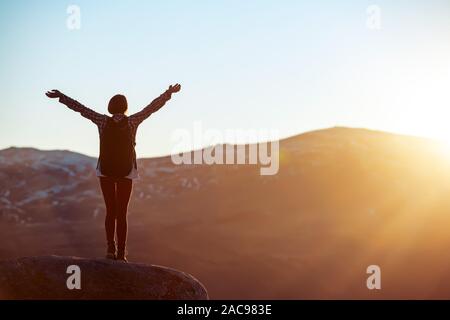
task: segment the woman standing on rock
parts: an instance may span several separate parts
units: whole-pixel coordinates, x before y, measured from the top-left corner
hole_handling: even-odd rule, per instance
[[[98,113],[88,108],[57,90],[48,91],[46,95],[50,98],[59,98],[59,102],[65,105],[95,123],[98,127],[100,140],[100,153],[97,165],[97,172],[106,207],[105,225],[107,241],[107,258],[126,261],[127,219],[128,204],[131,195],[133,180],[138,177],[135,147],[135,138],[138,126],[153,113],[160,109],[170,99],[172,94],[180,91],[181,86],[178,84],[171,86],[162,94],[142,110],[130,116],[126,115],[128,108],[126,97],[120,94],[113,96],[109,102],[108,109],[110,116]],[[117,235],[117,247],[115,239]]]

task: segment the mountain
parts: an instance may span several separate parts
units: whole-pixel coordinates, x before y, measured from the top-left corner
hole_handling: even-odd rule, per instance
[[[280,165],[278,174],[265,176],[259,174],[260,165],[176,165],[167,157],[139,160],[141,179],[135,184],[129,218],[129,248],[131,260],[173,267],[195,275],[207,288],[211,299],[238,299],[281,298],[292,299],[331,298],[450,298],[450,277],[446,271],[450,263],[450,156],[443,147],[430,140],[362,129],[333,128],[305,133],[280,141]],[[88,256],[104,255],[103,202],[94,170],[97,160],[68,151],[43,151],[25,148],[10,148],[0,151],[0,258],[50,254]],[[382,290],[367,290],[367,266],[380,265],[382,273]]]

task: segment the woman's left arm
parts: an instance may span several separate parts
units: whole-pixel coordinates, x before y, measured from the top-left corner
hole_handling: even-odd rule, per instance
[[[77,101],[65,95],[57,90],[47,91],[46,96],[50,98],[59,98],[59,102],[65,105],[72,110],[79,113],[84,117],[90,120],[99,126],[104,122],[106,116],[102,114],[98,113],[91,109],[83,105]]]

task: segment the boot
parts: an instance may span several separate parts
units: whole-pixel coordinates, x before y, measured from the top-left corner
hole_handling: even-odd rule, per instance
[[[114,242],[110,243],[108,243],[106,258],[109,259],[113,259],[113,260],[117,259],[117,257],[116,246]]]
[[[128,261],[126,257],[127,253],[126,249],[123,249],[119,248],[117,253],[116,260],[125,262],[129,262]]]

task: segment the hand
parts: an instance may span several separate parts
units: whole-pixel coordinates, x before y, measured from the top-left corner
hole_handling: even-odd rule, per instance
[[[59,91],[55,89],[54,90],[48,91],[46,92],[46,96],[50,98],[58,98],[62,97],[62,93]]]
[[[180,91],[181,87],[181,85],[177,83],[178,84],[172,85],[170,85],[168,90],[169,92],[169,93],[173,94],[171,93],[176,93]]]

